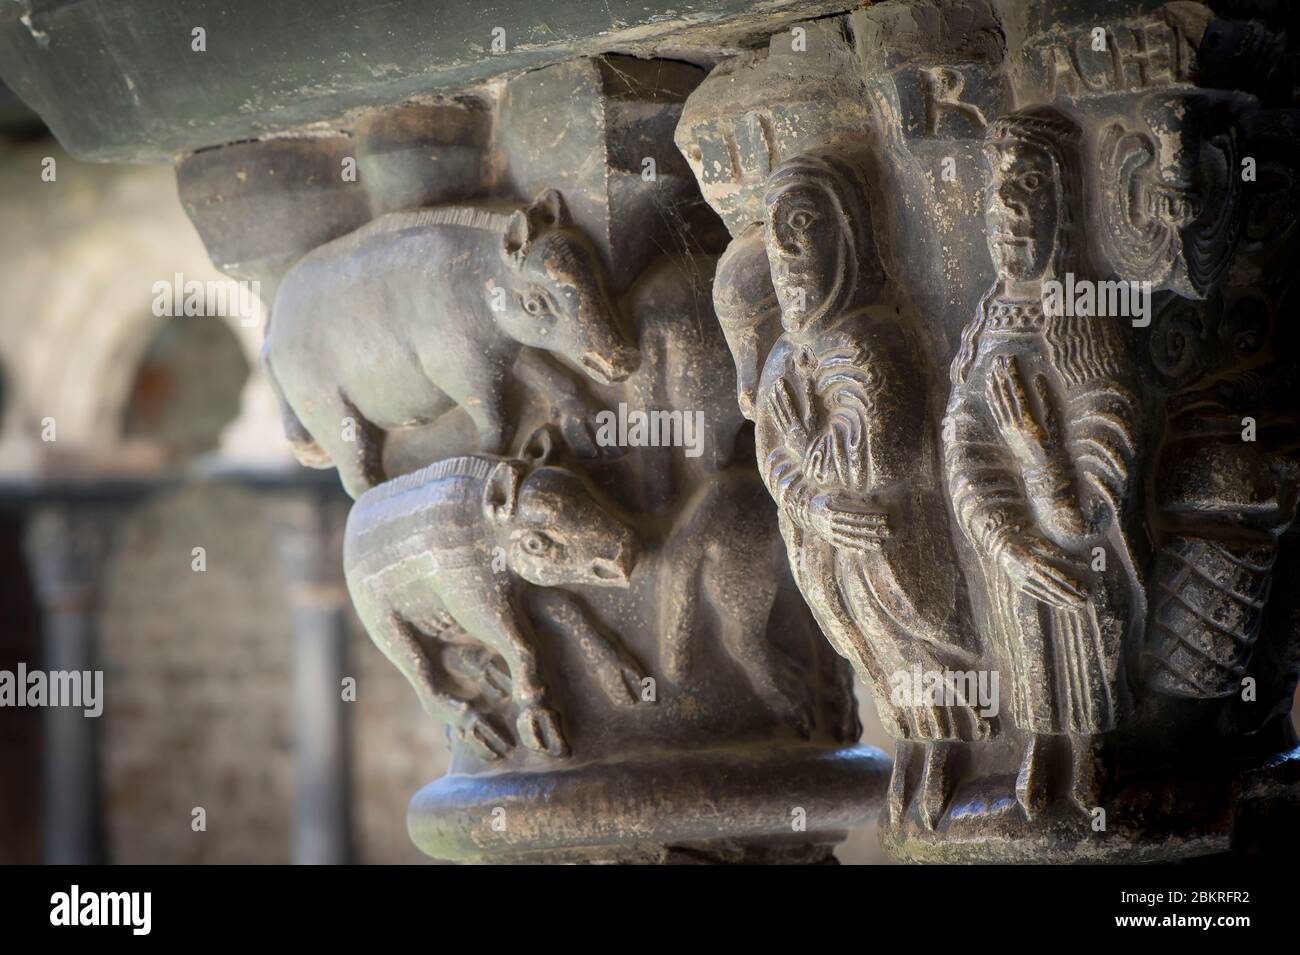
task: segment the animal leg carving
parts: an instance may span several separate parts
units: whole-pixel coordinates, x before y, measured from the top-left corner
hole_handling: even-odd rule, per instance
[[[341,389],[339,395],[343,411],[339,423],[343,441],[351,443],[350,453],[336,458],[335,463],[345,489],[354,499],[367,490],[383,482],[386,478],[382,463],[382,455],[385,436],[384,431],[366,419]]]
[[[521,626],[502,621],[500,639],[496,648],[507,660],[521,708],[516,724],[520,742],[527,747],[551,756],[560,757],[568,754],[569,748],[561,727],[558,714],[545,704],[545,690],[541,679],[539,659],[530,636]]]
[[[477,687],[484,699],[493,704],[503,702],[513,695],[513,685],[509,672],[501,664],[496,654],[481,646],[451,645],[443,653],[443,663],[449,671]]]
[[[575,377],[544,353],[534,349],[524,348],[516,362],[515,371],[518,378],[536,393],[539,400],[547,405],[549,417],[560,429],[568,446],[580,457],[594,458],[600,455],[601,450],[596,441],[594,426],[596,409],[583,394]]]
[[[701,576],[705,591],[718,613],[721,639],[728,653],[743,670],[755,690],[783,721],[792,727],[801,738],[810,738],[815,720],[814,705],[801,675],[794,670],[793,662],[780,646],[767,638],[766,629],[777,591],[775,576],[743,556],[739,562],[729,554],[721,558],[709,558]]]
[[[602,690],[612,704],[634,706],[640,699],[641,683],[645,676],[645,669],[615,638],[605,635],[589,617],[575,598],[563,591],[542,589],[535,592],[533,602],[535,613],[556,631],[575,645],[583,655]]]
[[[438,381],[438,386],[447,398],[468,415],[479,437],[481,451],[496,454],[506,453],[509,442],[514,435],[514,425],[506,409],[505,390],[499,383],[509,377],[509,366],[499,360],[488,362],[474,373],[461,376],[442,373],[426,359],[422,357],[422,363],[429,378]]]
[[[458,698],[445,691],[428,655],[420,641],[417,628],[396,614],[391,614],[382,624],[368,628],[377,645],[403,674],[415,689],[423,709],[431,716],[445,721],[459,739],[475,747],[483,758],[491,760],[506,756],[513,746],[472,703]]]
[[[661,606],[666,600],[667,619],[664,634],[661,665],[667,677],[677,682],[689,673],[692,664],[694,632],[698,613],[700,567],[692,561],[685,561],[682,569],[666,569],[662,575],[667,586],[661,597]]]

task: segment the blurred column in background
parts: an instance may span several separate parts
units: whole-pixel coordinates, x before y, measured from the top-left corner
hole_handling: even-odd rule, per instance
[[[43,613],[44,627],[42,668],[48,671],[88,673],[96,668],[95,635],[98,593],[110,532],[110,519],[106,513],[72,506],[48,506],[36,512],[29,524],[26,543],[31,574]],[[60,864],[102,863],[103,853],[99,812],[97,720],[87,716],[83,707],[47,706],[44,710],[43,756],[44,778],[44,862]]]
[[[296,812],[294,818],[293,861],[302,864],[345,864],[353,861],[351,830],[348,703],[356,699],[356,683],[347,673],[348,598],[338,555],[346,509],[335,495],[307,492],[285,498],[278,513],[277,540],[294,620],[294,715],[296,774]]]

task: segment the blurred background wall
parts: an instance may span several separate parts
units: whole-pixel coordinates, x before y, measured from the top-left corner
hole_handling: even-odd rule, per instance
[[[220,280],[179,204],[171,167],[119,167],[75,162],[9,95],[0,93],[0,670],[49,668],[51,651],[44,638],[75,583],[91,588],[84,612],[94,667],[104,671],[104,713],[98,720],[76,716],[94,744],[87,764],[97,831],[85,850],[109,862],[283,862],[312,859],[312,840],[338,843],[339,833],[321,833],[301,820],[313,799],[344,808],[348,857],[359,862],[427,862],[405,835],[405,803],[420,785],[446,771],[444,731],[424,716],[402,678],[373,647],[343,600],[338,671],[355,681],[354,702],[304,654],[295,618],[293,555],[285,555],[283,518],[291,503],[325,515],[319,565],[340,567],[337,525],[347,503],[332,472],[308,472],[293,462],[281,435],[277,408],[256,361],[262,322],[214,317],[157,317],[153,311],[155,281]],[[49,710],[5,707],[0,709],[0,863],[50,860],[50,828],[68,809],[68,794],[51,791],[52,777],[66,781],[69,766],[50,766],[54,736]],[[326,753],[325,773],[311,752],[317,713],[341,712],[345,747]],[[54,529],[32,533],[39,515],[58,517]],[[196,832],[194,809],[203,808],[205,829]],[[195,547],[203,548],[205,569],[195,570]],[[346,793],[321,794],[342,779]],[[53,159],[53,180],[41,178]]]

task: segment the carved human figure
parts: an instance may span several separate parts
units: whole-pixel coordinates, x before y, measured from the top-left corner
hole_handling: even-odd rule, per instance
[[[1079,127],[1065,115],[1048,107],[1033,107],[996,119],[985,135],[991,174],[985,205],[988,243],[998,279],[965,329],[950,371],[952,384],[943,433],[948,490],[958,525],[977,556],[985,585],[986,609],[1010,678],[1010,717],[1027,738],[1015,794],[1030,819],[1046,807],[1050,796],[1050,739],[1069,738],[1073,764],[1071,796],[1079,807],[1097,806],[1105,776],[1103,735],[1114,728],[1124,703],[1123,657],[1128,636],[1145,614],[1129,510],[1137,501],[1134,470],[1142,431],[1133,373],[1117,318],[1052,315],[1044,308],[1044,281],[1088,274],[1080,237],[1083,193]]]
[[[757,454],[761,473],[780,510],[780,525],[796,581],[831,643],[873,687],[882,722],[899,743],[891,790],[891,811],[905,811],[907,770],[915,745],[924,751],[920,804],[922,821],[933,827],[952,792],[951,743],[990,737],[995,724],[956,686],[956,699],[898,700],[891,693],[901,674],[973,668],[980,650],[952,550],[937,474],[936,448],[923,390],[914,386],[926,370],[914,331],[895,307],[877,305],[884,281],[873,244],[863,157],[832,145],[810,150],[783,163],[771,176],[765,200],[767,253],[785,329],[766,359],[755,402]]]

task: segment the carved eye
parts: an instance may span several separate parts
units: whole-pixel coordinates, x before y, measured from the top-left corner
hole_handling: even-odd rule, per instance
[[[551,310],[549,303],[544,294],[537,292],[532,292],[522,297],[522,306],[527,313],[532,316],[538,316],[549,314]]]
[[[525,552],[533,556],[543,556],[550,550],[552,542],[545,534],[533,531],[524,535],[521,540],[521,545]]]
[[[1044,183],[1045,178],[1042,173],[1036,172],[1028,172],[1021,177],[1021,183],[1024,188],[1029,191],[1036,191],[1041,188]]]
[[[817,215],[810,211],[803,209],[796,209],[789,214],[787,218],[787,225],[792,229],[799,232],[804,232],[811,228],[817,220]]]

